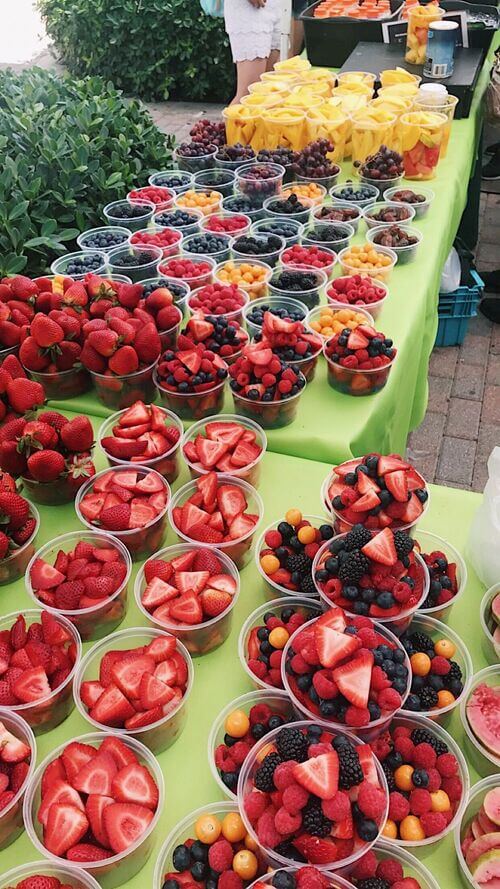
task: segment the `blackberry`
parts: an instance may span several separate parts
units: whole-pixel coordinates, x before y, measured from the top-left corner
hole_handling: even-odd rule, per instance
[[[356,552],[351,552],[341,565],[338,572],[339,579],[344,582],[353,581],[357,581],[361,579],[368,569],[369,565],[369,560],[361,552],[355,551]]]
[[[396,786],[392,766],[386,761],[381,763],[383,771],[387,781],[389,792],[392,792],[396,790]]]
[[[303,762],[307,759],[308,743],[307,737],[298,729],[291,727],[286,727],[279,732],[276,738],[276,747],[280,756],[283,761],[292,760],[299,762]]]
[[[419,694],[422,710],[429,710],[436,706],[438,702],[438,695],[435,690],[428,686]]]
[[[291,556],[287,559],[286,568],[290,573],[297,572],[301,575],[306,573],[310,570],[312,563],[311,559],[303,553],[289,555]]]
[[[448,685],[452,680],[456,680],[461,681],[463,677],[463,674],[461,669],[457,662],[451,661],[450,664],[450,669],[448,673],[445,677],[445,684]]]
[[[358,754],[354,747],[350,744],[345,744],[337,750],[339,759],[339,788],[347,790],[363,781],[363,773]]]
[[[448,746],[440,739],[431,732],[426,729],[417,728],[412,731],[411,736],[411,740],[415,746],[424,743],[430,744],[438,756],[448,752]]]
[[[409,635],[409,640],[415,651],[422,652],[427,652],[432,651],[432,658],[434,655],[434,644],[430,636],[421,632],[414,632]]]
[[[269,753],[263,761],[260,767],[256,770],[254,778],[254,784],[257,789],[266,792],[272,792],[276,789],[273,780],[274,771],[281,762],[281,757],[276,753]]]
[[[302,828],[309,834],[320,837],[325,837],[329,835],[332,827],[332,821],[325,817],[322,810],[320,802],[315,799],[311,799],[302,812]]]
[[[344,548],[348,551],[359,550],[371,540],[371,532],[362,525],[357,523],[346,536],[344,539]]]
[[[316,588],[311,574],[301,579],[301,592],[307,595],[317,595]]]
[[[377,877],[373,877],[371,878],[363,879],[357,882],[358,889],[389,889],[390,885],[387,881],[381,878]]]
[[[288,841],[284,840],[279,843],[274,847],[274,851],[283,857],[295,861],[302,863],[306,863],[307,859]]]
[[[394,542],[397,554],[400,559],[403,557],[408,555],[413,549],[414,545],[414,541],[405,531],[396,531],[394,534]]]

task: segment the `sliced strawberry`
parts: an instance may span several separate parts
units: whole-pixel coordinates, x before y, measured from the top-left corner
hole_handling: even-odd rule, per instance
[[[156,707],[150,710],[134,713],[135,714],[126,720],[124,725],[127,730],[132,731],[139,729],[157,722],[163,718],[165,714],[162,707]]]
[[[392,531],[388,528],[384,528],[384,530],[375,535],[368,543],[363,546],[361,551],[369,558],[380,564],[391,566],[395,564],[397,560],[397,555]]]
[[[111,685],[106,688],[104,692],[89,712],[90,718],[104,725],[121,727],[125,721],[134,715],[135,711],[133,707],[117,686]]]
[[[113,796],[116,802],[128,803],[127,802],[140,804],[154,811],[158,804],[159,795],[157,786],[150,773],[146,767],[136,763],[125,767],[116,774],[113,781]]]
[[[89,708],[93,707],[105,689],[98,681],[89,681],[91,680],[82,682],[80,689],[80,696],[83,703]]]
[[[340,608],[336,606],[332,606],[318,618],[314,625],[315,627],[324,626],[329,627],[342,633],[346,626],[345,612]]]
[[[186,662],[184,658],[180,652],[176,651],[171,658],[174,662],[176,666],[177,676],[177,685],[183,688],[187,682],[188,676],[188,668]]]
[[[50,807],[64,803],[72,805],[84,812],[84,805],[77,790],[71,786],[68,782],[60,779],[55,779],[45,794],[41,802],[37,815],[37,820],[46,827]]]
[[[192,350],[188,351],[180,351],[176,353],[176,358],[183,363],[186,368],[193,374],[196,375],[200,369],[202,360],[201,356],[196,350]]]
[[[190,549],[185,553],[173,558],[170,563],[174,572],[179,571],[188,571],[192,569],[193,563],[196,555],[196,551],[194,549]]]
[[[164,685],[173,686],[177,684],[177,667],[175,662],[171,657],[166,660],[161,662],[155,669],[154,676],[160,680]]]
[[[354,828],[352,815],[350,814],[344,819],[335,824],[331,834],[334,838],[347,840],[352,838],[354,834]]]
[[[237,582],[230,574],[215,574],[210,577],[210,588],[225,592],[232,596],[235,594],[237,587]]]
[[[195,441],[197,459],[202,463],[203,467],[208,469],[216,465],[219,460],[227,453],[229,446],[219,441],[213,441],[200,435],[198,435]]]
[[[48,764],[43,773],[41,783],[41,798],[43,799],[56,780],[66,781],[66,772],[63,764],[62,757],[57,757]]]
[[[148,584],[142,594],[141,599],[142,603],[147,610],[151,611],[168,601],[178,596],[178,590],[174,587],[160,579],[159,577],[155,577]]]
[[[410,524],[416,522],[422,513],[424,506],[416,495],[416,494],[412,492],[411,497],[406,506],[401,516],[402,522]]]
[[[370,476],[366,473],[361,472],[357,474],[357,486],[358,492],[362,495],[369,493],[371,491],[379,492],[380,489],[375,480]]]
[[[304,860],[308,861],[312,864],[324,865],[334,862],[343,857],[347,857],[347,855],[340,855],[338,848],[339,843],[329,838],[322,838],[305,834],[292,841],[293,846],[302,854]]]
[[[73,787],[81,793],[94,794],[111,795],[112,780],[117,771],[117,768],[113,757],[108,753],[97,752],[99,753],[87,762],[78,774],[73,778],[72,783]]]
[[[131,502],[130,516],[129,523],[129,528],[142,528],[148,525],[154,521],[157,515],[156,511],[149,503],[136,499]]]
[[[46,671],[41,666],[26,670],[13,682],[12,691],[21,702],[29,703],[43,699],[47,697],[51,694],[51,690]]]
[[[96,755],[96,749],[90,745],[74,741],[67,744],[61,756],[63,767],[64,765],[65,774],[70,782],[89,760]]]
[[[142,401],[137,401],[129,408],[122,413],[119,419],[119,425],[125,427],[136,426],[142,424],[149,424],[150,416],[148,409]]]
[[[100,752],[102,753],[106,752],[112,755],[119,770],[125,766],[138,761],[135,754],[121,739],[113,735],[109,736],[106,736],[100,747]]]
[[[363,334],[359,332],[359,329],[354,329],[349,335],[347,343],[347,347],[352,350],[362,349],[366,349],[369,345],[369,341]]]
[[[149,472],[144,477],[139,480],[135,486],[135,491],[146,494],[153,494],[165,491],[165,486],[160,476],[154,472]]]
[[[205,525],[207,520],[207,514],[192,503],[186,502],[181,509],[181,513],[182,517],[181,521],[180,530],[189,537],[192,529],[198,525]]]
[[[141,681],[139,698],[143,709],[148,710],[158,706],[161,706],[171,700],[174,694],[170,686],[165,684],[161,680],[154,676],[149,674],[144,674]]]
[[[98,842],[105,847],[109,847],[109,840],[104,825],[103,814],[106,807],[114,802],[113,797],[97,794],[92,794],[88,796],[85,806],[85,810],[90,826],[92,832]]]
[[[234,485],[228,484],[219,486],[217,493],[217,502],[221,512],[227,524],[229,525],[246,510],[247,504],[242,489]]]
[[[14,735],[0,722],[0,760],[6,763],[16,763],[21,762],[29,758],[31,751],[30,747]]]
[[[208,588],[203,591],[200,597],[201,602],[205,615],[210,618],[215,617],[223,613],[232,603],[232,596],[225,592]]]
[[[365,494],[358,499],[358,500],[351,504],[351,510],[355,512],[363,512],[368,511],[376,507],[380,506],[380,499],[375,489],[371,489]]]
[[[156,663],[163,661],[170,657],[176,651],[176,640],[174,636],[168,635],[162,635],[152,640],[146,648],[146,653],[154,659]]]
[[[71,804],[61,803],[50,807],[48,814],[46,827],[44,833],[44,845],[48,851],[57,856],[63,856],[66,851],[80,841],[89,828],[88,820],[83,809]]]
[[[315,639],[318,656],[322,666],[326,668],[332,668],[342,660],[351,655],[361,647],[361,640],[356,636],[340,632],[328,626],[315,624]]]
[[[176,620],[184,624],[194,625],[202,622],[203,618],[202,608],[198,597],[193,593],[185,593],[175,600],[170,607],[170,615]]]
[[[103,508],[106,497],[104,493],[95,492],[95,493],[86,494],[80,502],[79,508],[83,516],[89,523],[93,523],[99,516]]]
[[[197,594],[201,592],[205,587],[209,579],[210,575],[208,571],[194,571],[190,572],[175,572],[175,584],[182,593],[191,591]]]
[[[362,744],[357,747],[356,750],[358,754],[360,763],[365,779],[375,786],[380,786],[380,784],[374,758],[373,752],[369,744]]]
[[[218,481],[216,472],[209,472],[202,476],[196,480],[197,489],[202,497],[202,502],[205,508],[209,509],[215,504],[216,500]]]
[[[117,471],[112,474],[112,482],[113,484],[131,491],[135,491],[137,487],[138,477],[136,472],[125,470]]]
[[[116,853],[123,852],[138,840],[147,829],[153,819],[153,812],[145,806],[131,803],[113,803],[105,808],[103,815],[104,824],[109,840],[111,849]]]
[[[221,511],[217,510],[209,517],[209,525],[212,529],[223,533],[225,529],[224,522]]]
[[[262,449],[247,442],[242,441],[237,446],[231,456],[231,461],[234,466],[240,467],[244,467],[252,463],[259,458]]]
[[[56,587],[66,580],[65,576],[57,569],[38,557],[33,564],[30,575],[31,584],[34,590],[47,590]]]
[[[371,651],[364,649],[359,655],[343,665],[337,667],[332,671],[332,676],[340,691],[347,699],[350,703],[359,708],[366,708],[368,703],[373,663],[373,655]]]
[[[238,516],[230,523],[229,528],[228,535],[231,540],[238,540],[247,536],[254,530],[256,522],[258,521],[258,517],[251,516],[250,514],[242,514]]]
[[[406,470],[410,469],[409,464],[405,462],[397,455],[380,456],[379,458],[377,466],[377,475],[384,476],[389,473],[401,470]]]
[[[398,502],[406,503],[408,498],[408,487],[407,476],[404,470],[387,473],[384,477],[384,479],[387,489]]]
[[[125,660],[117,661],[113,666],[111,670],[111,675],[114,682],[123,693],[130,700],[139,696],[139,691],[142,675],[145,673],[153,674],[155,667],[155,662],[153,658],[147,655],[141,655]]]
[[[311,793],[325,800],[333,798],[338,789],[339,773],[339,764],[337,752],[333,749],[331,752],[322,754],[316,757],[311,758],[305,762],[296,764],[293,768],[293,777],[298,783]]]
[[[361,463],[363,461],[359,458],[356,458],[345,462],[335,467],[335,473],[338,477],[343,478],[349,473],[353,472]]]

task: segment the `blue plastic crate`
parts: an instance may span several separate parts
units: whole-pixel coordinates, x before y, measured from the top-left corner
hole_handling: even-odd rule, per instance
[[[438,313],[439,321],[437,334],[434,346],[453,346],[460,345],[463,341],[467,331],[469,320],[477,314],[477,306],[481,298],[484,287],[484,283],[475,269],[469,271],[471,283],[462,285],[451,293],[439,293]]]

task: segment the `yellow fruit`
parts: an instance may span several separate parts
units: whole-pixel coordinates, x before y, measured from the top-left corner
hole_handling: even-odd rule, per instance
[[[309,525],[310,526],[304,526],[300,528],[297,535],[300,542],[305,545],[315,542],[316,538],[316,530],[313,526]]]
[[[258,762],[262,762],[268,754],[276,751],[275,747],[272,743],[268,743],[263,746],[263,748],[256,754],[256,758]]]
[[[258,860],[256,856],[252,851],[246,849],[238,851],[233,859],[232,868],[243,880],[251,880],[256,876],[258,868]]]
[[[437,707],[440,708],[447,707],[453,704],[455,700],[454,695],[450,691],[446,690],[442,690],[438,692],[438,698]]]
[[[245,736],[249,729],[250,723],[248,716],[243,710],[238,709],[227,715],[225,722],[225,729],[227,733],[233,737],[240,738]]]
[[[195,832],[197,839],[206,844],[212,844],[219,838],[222,829],[222,825],[216,816],[211,814],[202,814],[197,820],[195,826]]]
[[[245,839],[247,832],[241,817],[237,812],[229,812],[224,818],[222,822],[222,835],[230,842],[240,842]]]
[[[440,639],[434,644],[434,649],[436,656],[441,656],[447,659],[452,659],[456,651],[456,647],[453,642],[447,639]]]
[[[273,554],[265,554],[260,560],[260,564],[262,569],[266,575],[272,575],[279,569],[280,565],[279,559]]]
[[[451,807],[450,800],[447,793],[443,790],[438,790],[438,791],[431,793],[432,807],[432,812],[447,812]]]
[[[387,820],[382,831],[382,836],[389,839],[397,839],[398,831],[396,823],[390,819]]]
[[[283,627],[276,627],[270,632],[269,637],[269,641],[272,646],[277,649],[283,649],[288,641],[289,637],[288,631]]]
[[[297,508],[292,508],[287,511],[285,515],[285,521],[294,526],[298,525],[302,520],[302,513]]]
[[[414,770],[412,766],[408,765],[401,765],[394,771],[394,779],[398,790],[409,791],[413,789],[412,775]]]
[[[410,660],[412,671],[414,675],[424,677],[430,672],[431,666],[431,661],[428,655],[423,652],[417,652],[411,656]]]
[[[247,833],[244,840],[245,847],[250,850],[254,852],[258,851],[259,847],[257,841],[253,839],[251,835]]]
[[[425,834],[419,818],[415,816],[409,815],[400,822],[399,829],[401,839],[415,841],[425,839]]]

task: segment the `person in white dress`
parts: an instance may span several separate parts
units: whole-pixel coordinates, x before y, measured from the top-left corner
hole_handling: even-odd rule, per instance
[[[281,8],[282,0],[225,0],[224,5],[225,28],[229,38],[232,54],[237,70],[237,89],[232,104],[240,101],[241,97],[247,94],[249,85],[259,79],[262,73],[271,69],[279,57],[281,22]]]

